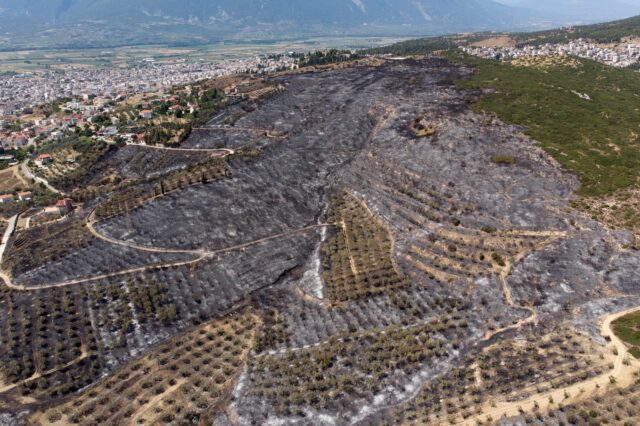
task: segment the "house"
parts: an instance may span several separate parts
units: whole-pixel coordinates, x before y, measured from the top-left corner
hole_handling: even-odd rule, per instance
[[[40,167],[43,167],[53,162],[53,157],[49,154],[40,154],[35,161],[35,164]]]
[[[62,215],[60,208],[55,205],[53,206],[49,206],[44,208],[43,213],[49,215]]]
[[[64,118],[64,126],[68,128],[71,127],[75,127],[78,125],[79,121],[80,120],[76,117],[68,117]]]
[[[18,194],[18,197],[20,201],[28,201],[32,199],[32,192],[22,192]]]
[[[149,119],[153,118],[153,111],[149,110],[141,110],[139,116],[144,119]]]
[[[4,204],[6,203],[13,202],[14,198],[13,195],[7,194],[5,195],[0,195],[0,204]]]
[[[68,198],[64,198],[66,199],[58,200],[55,205],[55,208],[58,209],[59,213],[64,216],[71,212],[73,209],[73,201]]]
[[[28,140],[23,134],[14,133],[7,136],[2,137],[0,140],[0,147],[6,149],[16,149],[28,145]]]
[[[174,113],[182,109],[183,108],[179,105],[174,105],[170,107],[169,106],[169,111],[174,112]]]
[[[114,136],[118,134],[118,131],[116,127],[114,126],[109,126],[99,131],[98,134],[100,136]]]

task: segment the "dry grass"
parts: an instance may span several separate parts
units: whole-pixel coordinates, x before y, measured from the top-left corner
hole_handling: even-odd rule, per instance
[[[434,136],[438,133],[438,128],[436,124],[429,122],[426,118],[422,117],[418,117],[412,122],[411,129],[417,137],[423,137]]]
[[[638,238],[640,235],[640,189],[634,188],[629,188],[618,191],[610,196],[599,198],[584,198],[574,202],[574,207],[584,212],[594,219],[604,223],[608,226],[614,229],[627,229],[632,231]]]
[[[607,357],[613,356],[606,349],[593,343],[589,338],[570,329],[561,329],[542,336],[530,335],[526,339],[502,341],[483,350],[473,365],[470,359],[466,367],[456,370],[426,387],[413,399],[397,409],[394,424],[458,424],[465,421],[469,424],[481,406],[490,406],[496,401],[510,401],[516,405],[530,396],[553,389],[561,389],[574,383],[578,383],[599,374],[605,374],[610,370]]]
[[[0,171],[0,194],[10,193],[18,189],[26,189],[29,185],[25,185],[25,181],[19,177],[16,166],[5,170]]]
[[[506,47],[514,47],[516,43],[511,37],[507,36],[500,36],[496,37],[492,37],[475,42],[470,45],[473,47],[491,47],[495,48]]]
[[[517,67],[529,67],[543,70],[559,66],[568,67],[575,69],[579,69],[583,64],[578,60],[568,56],[546,56],[544,57],[529,57],[514,59],[510,61],[510,64]]]
[[[439,226],[433,223],[429,223],[422,225],[430,233],[415,239],[405,259],[411,264],[426,274],[431,278],[443,282],[455,281],[459,279],[469,280],[482,276],[487,276],[501,271],[517,259],[550,243],[562,235],[551,231],[547,232],[507,231],[495,231],[487,232],[461,226],[453,228]]]

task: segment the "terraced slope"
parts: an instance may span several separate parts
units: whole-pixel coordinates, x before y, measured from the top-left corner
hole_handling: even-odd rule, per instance
[[[126,207],[136,192],[89,196],[73,228],[92,241],[62,237],[60,247],[41,246],[41,262],[20,262],[21,275],[1,274],[0,317],[10,319],[0,330],[0,413],[31,424],[54,425],[76,420],[81,424],[112,422],[116,424],[203,422],[213,424],[336,424],[472,423],[518,414],[517,406],[550,408],[539,399],[579,403],[581,385],[589,385],[594,394],[609,392],[609,378],[637,369],[639,361],[627,359],[627,349],[599,323],[614,312],[640,305],[640,255],[632,247],[633,234],[609,229],[570,207],[579,182],[518,128],[469,108],[481,92],[456,88],[452,81],[470,76],[472,69],[437,57],[273,77],[285,89],[255,101],[251,108],[229,106],[203,129],[195,131],[183,148],[223,143],[234,151],[246,147],[243,155],[221,154],[226,177],[172,187],[172,191]],[[122,164],[109,155],[97,169],[104,177],[120,165],[142,179],[157,171],[162,178],[207,163],[196,155],[171,152],[139,153],[144,147],[134,147],[144,165],[124,151]],[[27,243],[16,233],[5,268]],[[614,377],[610,384],[631,385],[631,381]],[[110,213],[97,218],[100,205]]]

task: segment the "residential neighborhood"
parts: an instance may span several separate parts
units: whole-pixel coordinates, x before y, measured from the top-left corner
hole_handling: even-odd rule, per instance
[[[536,57],[561,56],[574,56],[593,60],[608,65],[621,68],[628,67],[640,63],[640,45],[633,43],[621,43],[606,45],[599,45],[582,39],[563,44],[545,44],[537,46],[532,45],[520,47],[510,46],[499,47],[479,46],[460,46],[461,50],[468,54],[484,58],[506,60]]]
[[[181,61],[159,64],[144,62],[138,66],[129,68],[80,69],[0,76],[0,150],[4,157],[0,161],[0,167],[12,164],[12,152],[29,147],[33,150],[44,143],[59,141],[71,133],[107,142],[177,142],[186,130],[189,122],[199,108],[196,100],[199,95],[198,82],[218,77],[231,76],[241,73],[251,73],[255,75],[297,67],[297,60],[287,55],[256,57],[246,59],[194,64]],[[48,166],[53,160],[49,154],[42,154],[35,159],[35,165],[39,167]],[[162,131],[151,131],[160,127]]]
[[[0,75],[0,117],[24,115],[37,105],[53,102],[62,98],[70,98],[78,103],[68,105],[72,109],[77,109],[90,98],[98,97],[104,100],[117,98],[119,96],[166,90],[171,87],[212,78],[246,72],[260,74],[285,69],[293,69],[296,65],[296,60],[288,55],[280,55],[276,57],[258,56],[249,58],[206,63],[202,62],[188,62],[181,60],[170,62],[156,63],[152,59],[140,61],[133,66],[120,68],[96,68],[70,67],[63,70],[48,70],[36,72]]]

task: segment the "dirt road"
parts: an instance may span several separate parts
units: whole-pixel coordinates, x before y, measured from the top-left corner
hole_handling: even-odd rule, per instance
[[[496,420],[504,416],[511,417],[520,415],[521,411],[532,412],[536,409],[543,412],[556,408],[558,403],[565,405],[583,400],[605,392],[615,386],[624,388],[632,384],[635,379],[633,373],[639,370],[640,362],[628,354],[627,346],[612,332],[611,323],[623,316],[638,311],[640,306],[603,317],[600,334],[611,339],[607,353],[614,366],[611,370],[599,376],[562,388],[535,394],[521,401],[510,402],[504,401],[493,404],[485,403],[481,408],[482,414],[468,418],[460,425],[476,425],[478,421],[484,421],[490,419]],[[615,384],[613,384],[611,378],[615,378]]]
[[[8,287],[20,291],[35,291],[43,289],[65,287],[105,279],[113,278],[129,274],[139,273],[162,268],[194,265],[206,259],[210,259],[222,254],[245,249],[262,243],[277,239],[284,238],[288,236],[306,232],[324,227],[333,226],[329,224],[320,224],[285,232],[223,249],[208,251],[203,249],[199,250],[177,250],[139,246],[135,244],[110,238],[101,234],[93,227],[93,223],[90,220],[87,224],[93,235],[110,243],[134,249],[162,253],[183,253],[197,255],[197,258],[185,261],[169,262],[128,269],[111,273],[65,281],[57,283],[35,286],[27,286],[14,283],[11,278],[7,273],[0,271],[0,277]]]
[[[43,372],[36,372],[30,377],[26,379],[16,383],[9,385],[5,385],[0,388],[0,394],[8,392],[19,386],[33,381],[45,376],[50,375],[58,371],[60,371],[73,365],[81,361],[90,355],[83,344],[81,347],[81,355],[77,358],[63,365],[53,369]],[[0,381],[0,385],[2,384]]]
[[[132,143],[127,143],[128,146],[135,146],[150,149],[170,151],[185,152],[203,153],[220,154],[219,157],[223,157],[235,154],[235,150],[226,148],[213,149],[201,148],[190,148],[168,147],[163,146],[147,145]]]

